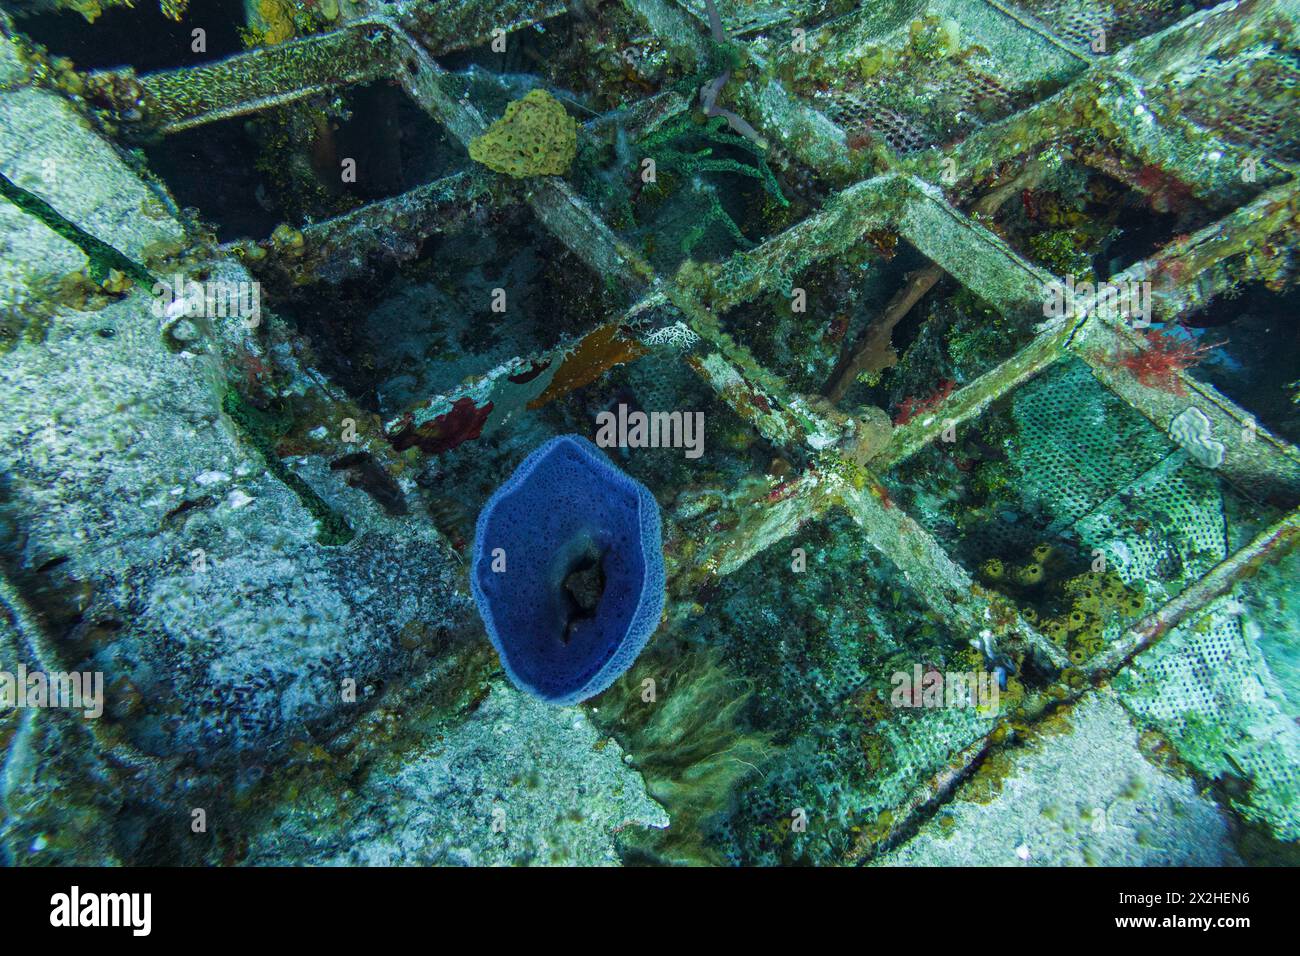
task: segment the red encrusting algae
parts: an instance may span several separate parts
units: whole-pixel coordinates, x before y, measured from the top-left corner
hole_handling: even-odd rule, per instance
[[[911,396],[906,397],[899,405],[893,421],[896,426],[905,425],[917,417],[934,410],[951,395],[956,386],[956,382],[946,379],[940,381],[939,385],[929,396],[922,398]]]
[[[1146,346],[1107,360],[1106,364],[1128,370],[1143,385],[1181,395],[1186,392],[1179,373],[1200,363],[1204,355],[1224,344],[1218,343],[1196,346],[1187,334],[1174,327],[1169,329],[1151,330],[1145,334]]]

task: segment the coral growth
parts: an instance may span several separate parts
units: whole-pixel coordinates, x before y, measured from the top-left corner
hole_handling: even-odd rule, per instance
[[[89,22],[94,23],[105,10],[117,7],[130,7],[134,5],[133,0],[56,0],[53,6],[62,9],[70,10],[80,14]],[[188,5],[188,0],[160,0],[159,7],[163,15],[174,21],[179,21],[184,14]]]
[[[987,559],[980,566],[980,577],[986,584],[1015,598],[1021,605],[1021,613],[1026,621],[1036,626],[1051,641],[1066,651],[1073,665],[1081,665],[1105,648],[1105,628],[1118,618],[1138,616],[1146,606],[1146,596],[1139,588],[1127,585],[1115,571],[1090,571],[1067,577],[1062,574],[1067,561],[1059,549],[1047,542],[1039,542],[1023,562],[1010,565],[998,558]]]
[[[566,355],[547,388],[527,405],[531,409],[540,408],[559,397],[594,381],[614,366],[633,361],[645,354],[649,350],[634,338],[624,335],[619,326],[610,324],[599,327],[585,337]]]
[[[1197,463],[1207,468],[1216,468],[1222,465],[1227,449],[1223,443],[1215,439],[1213,426],[1206,413],[1191,405],[1171,421],[1168,430],[1171,439],[1186,450]]]
[[[249,9],[249,25],[240,31],[245,46],[273,46],[326,27],[329,23],[339,18],[338,0],[304,0],[296,3],[291,0],[256,0]]]

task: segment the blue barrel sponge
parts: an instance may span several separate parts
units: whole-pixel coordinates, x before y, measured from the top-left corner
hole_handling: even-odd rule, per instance
[[[488,501],[477,521],[471,573],[473,592],[488,635],[514,685],[548,702],[567,706],[603,691],[630,667],[658,625],[666,596],[659,507],[648,489],[613,465],[595,445],[579,436],[567,435],[550,440],[532,452]]]

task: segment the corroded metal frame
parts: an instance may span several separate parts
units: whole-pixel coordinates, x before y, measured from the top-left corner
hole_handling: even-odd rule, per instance
[[[830,406],[799,394],[724,331],[719,315],[764,293],[787,291],[796,276],[819,261],[844,253],[871,230],[893,231],[1002,313],[1024,318],[1041,312],[1043,287],[1055,279],[954,204],[969,198],[979,178],[998,166],[1050,151],[1064,152],[1103,125],[1113,172],[1135,162],[1172,167],[1190,144],[1219,158],[1214,166],[1178,171],[1202,184],[1201,194],[1235,210],[1199,233],[1172,242],[1118,277],[1122,280],[1176,274],[1179,282],[1159,294],[1167,314],[1177,316],[1224,291],[1226,261],[1279,239],[1300,219],[1300,184],[1291,165],[1265,157],[1264,191],[1251,199],[1229,173],[1251,152],[1178,118],[1135,115],[1126,105],[1198,57],[1210,56],[1242,30],[1287,14],[1279,2],[1230,3],[1198,12],[1105,58],[1083,54],[1010,5],[983,0],[1008,21],[1074,53],[1082,72],[1059,92],[944,149],[891,160],[889,170],[872,174],[848,148],[844,131],[768,77],[739,86],[734,103],[763,135],[830,177],[851,181],[810,217],[698,277],[661,277],[561,179],[541,179],[497,195],[466,173],[307,229],[306,254],[368,223],[392,221],[392,207],[404,208],[421,236],[440,229],[435,198],[465,194],[527,204],[541,224],[598,275],[615,278],[635,303],[586,334],[644,331],[651,315],[670,315],[700,337],[683,359],[737,414],[804,468],[778,486],[759,485],[732,505],[742,518],[727,531],[705,532],[690,566],[671,569],[669,594],[684,599],[707,577],[732,573],[753,556],[834,508],[846,509],[868,544],[899,568],[919,597],[968,636],[1020,642],[1052,670],[1069,666],[1061,651],[1023,619],[1010,601],[984,589],[916,521],[891,502],[880,477],[1052,365],[1071,356],[1087,363],[1098,381],[1163,430],[1188,406],[1204,414],[1219,438],[1250,432],[1250,440],[1226,440],[1222,477],[1249,494],[1263,485],[1300,492],[1300,452],[1215,389],[1179,372],[1184,394],[1149,387],[1107,356],[1148,345],[1121,321],[1095,314],[1043,323],[1029,345],[893,432],[891,443],[860,470],[841,451],[853,423]],[[436,56],[454,45],[400,6],[397,13],[368,16],[336,31],[238,55],[218,63],[144,76],[144,123],[165,134],[299,99],[325,89],[386,77],[398,81],[415,102],[463,144],[481,133],[488,123],[473,105],[450,94]],[[1297,508],[1129,629],[1085,668],[1094,684],[1114,673],[1300,538]],[[431,397],[406,421],[429,421],[463,397],[518,408],[537,398],[549,379],[512,382],[520,368],[557,366],[581,339],[485,372],[451,394]],[[669,47],[695,63],[709,51],[699,10],[674,0],[624,0],[626,7]],[[990,746],[991,734],[972,741],[941,774],[917,787],[885,838],[906,831],[912,816],[955,785]],[[509,31],[564,13],[563,3],[505,3],[502,25]],[[642,111],[657,121],[690,105],[678,95],[659,94]],[[849,859],[864,860],[880,843],[860,844]],[[961,172],[940,189],[944,168]]]

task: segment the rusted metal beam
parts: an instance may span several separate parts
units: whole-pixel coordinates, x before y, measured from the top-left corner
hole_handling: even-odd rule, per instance
[[[519,198],[510,190],[494,188],[494,180],[473,170],[451,175],[384,200],[373,202],[344,214],[302,228],[302,245],[284,249],[273,237],[259,241],[238,240],[221,245],[221,252],[240,258],[260,278],[274,277],[296,286],[319,281],[335,284],[369,270],[380,260],[402,263],[419,255],[423,240],[432,235],[456,232],[471,222],[476,207],[489,203],[497,209]]]

